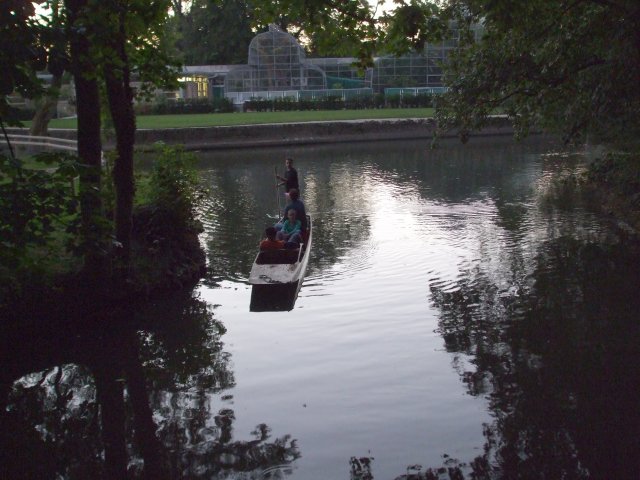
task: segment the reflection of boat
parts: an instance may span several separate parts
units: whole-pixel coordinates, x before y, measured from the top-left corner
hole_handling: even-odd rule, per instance
[[[312,226],[311,217],[307,214],[307,232],[302,243],[298,249],[284,249],[260,251],[256,257],[249,276],[249,283],[253,285],[252,289],[250,311],[287,311],[293,309],[299,290],[302,284],[307,267],[312,243]]]

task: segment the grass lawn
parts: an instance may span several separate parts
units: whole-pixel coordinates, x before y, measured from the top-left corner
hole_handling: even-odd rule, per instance
[[[312,111],[269,112],[231,113],[205,114],[164,115],[153,115],[137,116],[137,127],[141,129],[172,128],[244,125],[274,123],[329,121],[369,119],[404,118],[426,118],[433,117],[434,108],[416,108],[414,109],[382,109],[360,110]],[[50,122],[49,127],[76,129],[76,119],[55,119]],[[28,126],[30,122],[23,122]]]

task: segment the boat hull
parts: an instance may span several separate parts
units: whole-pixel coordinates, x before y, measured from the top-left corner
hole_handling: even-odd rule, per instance
[[[305,242],[300,249],[292,250],[275,250],[259,252],[253,264],[249,278],[249,282],[252,286],[250,311],[287,311],[293,309],[297,296],[302,284],[308,265],[312,242],[312,229],[311,218],[307,215],[308,235]]]
[[[301,282],[302,281],[289,284],[253,285],[251,294],[250,309],[251,312],[268,312],[289,311],[294,308]]]

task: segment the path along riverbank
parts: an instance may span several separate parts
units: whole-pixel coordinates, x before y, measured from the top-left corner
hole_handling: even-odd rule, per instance
[[[158,141],[170,145],[184,145],[187,150],[208,150],[269,147],[274,146],[303,145],[403,139],[431,139],[436,129],[435,119],[429,118],[418,118],[416,119],[393,119],[334,121],[228,126],[151,129],[137,129],[136,134],[136,146],[141,149],[150,148]],[[513,135],[513,128],[507,118],[498,117],[491,119],[491,124],[481,131],[475,133],[471,136]],[[76,130],[50,129],[48,134],[53,137],[72,139],[76,138]],[[110,148],[114,146],[113,136],[106,136],[105,147]],[[445,138],[457,136],[457,132],[453,131],[440,136]],[[11,133],[25,134],[25,129],[11,129]]]

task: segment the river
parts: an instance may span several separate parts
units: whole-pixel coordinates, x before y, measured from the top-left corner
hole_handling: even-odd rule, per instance
[[[11,381],[6,408],[13,428],[3,441],[65,478],[96,478],[104,474],[99,455],[103,448],[97,416],[95,371],[103,372],[111,358],[122,356],[147,386],[153,424],[173,478],[341,480],[428,478],[428,471],[447,479],[450,471],[472,478],[638,478],[640,324],[638,246],[604,216],[591,212],[569,177],[583,169],[592,152],[582,149],[568,150],[540,136],[518,145],[509,138],[474,139],[466,145],[446,140],[434,151],[427,140],[199,153],[199,170],[208,194],[199,212],[205,228],[200,238],[207,251],[208,273],[193,291],[179,292],[131,314],[134,333],[79,337],[71,350],[92,353],[64,354],[58,341],[44,357]],[[283,169],[285,156],[291,156],[301,178],[302,197],[315,225],[309,268],[293,310],[286,312],[249,312],[251,288],[247,280],[261,232],[278,209],[273,168]],[[146,428],[131,418],[131,410],[145,413],[130,384],[125,413],[130,476],[139,472],[144,455],[133,437]],[[26,467],[9,458],[16,472]]]

